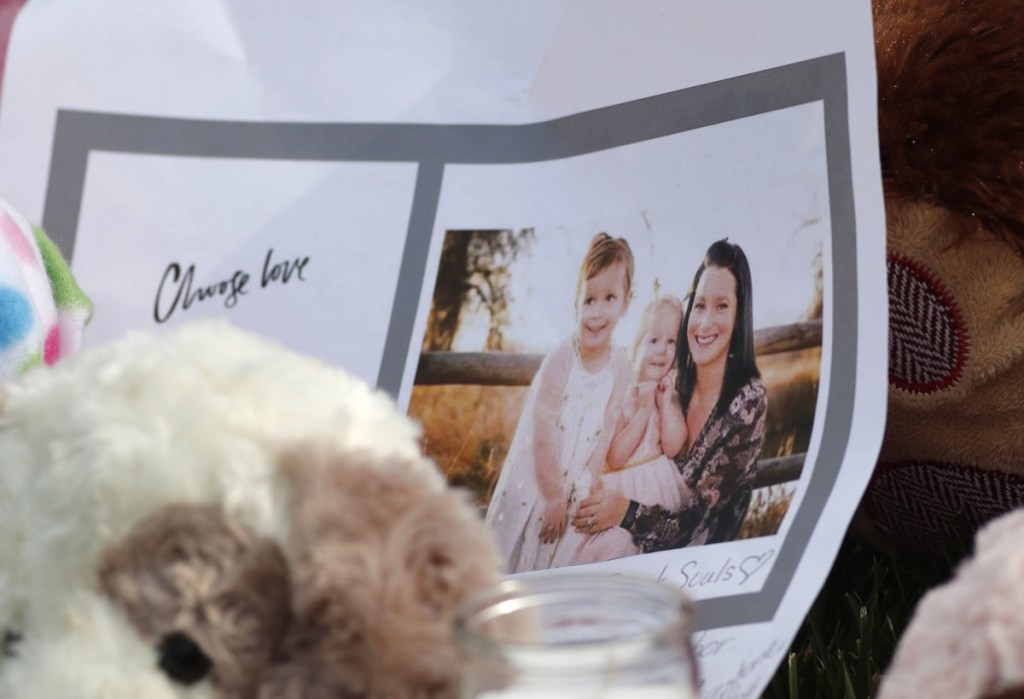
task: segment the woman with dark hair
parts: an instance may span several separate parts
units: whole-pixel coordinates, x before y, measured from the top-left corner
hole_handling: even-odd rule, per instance
[[[683,509],[673,511],[628,500],[611,489],[596,488],[580,506],[572,522],[580,532],[593,533],[618,525],[631,533],[642,552],[674,549],[687,545],[728,541],[737,537],[749,504],[765,429],[766,395],[754,357],[751,278],[748,260],[740,247],[723,239],[712,244],[695,274],[680,331],[676,388],[687,426],[688,440],[676,460],[685,488]]]

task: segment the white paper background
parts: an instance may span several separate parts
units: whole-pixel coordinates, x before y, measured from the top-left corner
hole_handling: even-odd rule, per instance
[[[699,637],[708,697],[756,696],[771,677],[827,571],[874,462],[884,417],[885,343],[884,223],[876,152],[873,51],[870,2],[648,0],[642,4],[608,0],[567,2],[305,1],[300,10],[265,0],[201,0],[161,4],[116,0],[32,0],[18,19],[10,45],[0,120],[0,193],[38,222],[43,214],[57,109],[249,121],[529,124],[839,52],[845,52],[858,263],[857,400],[844,469],[773,623],[710,630]],[[231,318],[375,380],[388,325],[416,171],[415,164],[267,162],[92,153],[72,264],[81,284],[97,300],[97,316],[86,342],[99,343],[131,327],[152,326],[153,285],[168,261],[192,264],[208,283],[244,268],[258,278],[267,248],[284,257],[311,256],[314,265],[331,258],[331,274],[316,274],[316,282],[253,290],[231,311]],[[493,226],[497,217],[523,214],[513,198],[503,213],[501,192],[515,187],[515,167],[497,176],[475,222],[458,193],[475,185],[472,165],[446,173],[437,221]],[[704,568],[773,542],[730,543],[696,555]],[[533,216],[557,224],[562,211],[537,200]],[[225,311],[216,298],[193,307],[186,317]],[[621,564],[651,570],[657,558],[637,557]],[[635,219],[640,200],[625,203],[623,220]],[[576,203],[600,218],[592,198]],[[723,588],[694,592],[708,597],[729,592]],[[621,187],[610,182],[604,202]],[[422,336],[422,312],[412,340]]]
[[[326,358],[372,381],[378,369],[398,272],[397,266],[381,263],[401,257],[416,172],[415,164],[338,163],[206,159],[102,153],[91,155],[73,267],[83,288],[124,289],[124,293],[105,294],[87,336],[92,345],[117,337],[125,328],[154,325],[154,283],[161,279],[168,263],[175,260],[183,269],[196,264],[194,288],[230,278],[239,269],[251,274],[247,294],[241,295],[229,314],[233,322],[283,339],[297,349]],[[274,262],[311,256],[306,276],[316,272],[316,285],[297,282],[261,284],[267,254],[272,249]],[[225,314],[224,296],[194,303],[186,311],[180,303],[167,322],[168,327],[195,317]],[[162,315],[169,311],[170,290],[162,296]],[[358,343],[350,337],[358,330]]]

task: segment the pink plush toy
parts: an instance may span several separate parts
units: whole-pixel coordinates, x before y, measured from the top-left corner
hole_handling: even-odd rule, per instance
[[[1024,510],[1016,510],[990,523],[977,535],[975,555],[963,564],[950,582],[929,592],[920,603],[880,687],[879,699],[916,699],[924,697],[941,697],[945,699],[967,699],[1024,697],[1024,622],[1021,618],[1024,601]]]

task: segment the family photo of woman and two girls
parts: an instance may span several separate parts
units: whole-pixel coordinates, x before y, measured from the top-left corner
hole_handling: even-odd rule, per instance
[[[641,311],[639,330],[629,349],[617,345],[613,337],[617,324],[629,312],[635,289],[633,252],[625,239],[599,233],[592,239],[579,269],[575,304],[576,330],[546,354],[533,380],[486,513],[511,573],[598,562],[638,554],[736,539],[751,500],[757,464],[765,434],[766,392],[755,360],[750,266],[742,247],[725,239],[712,243],[695,272],[686,298],[658,293]]]

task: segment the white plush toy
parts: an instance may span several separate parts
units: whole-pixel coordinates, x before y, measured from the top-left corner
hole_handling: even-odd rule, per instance
[[[415,426],[384,396],[343,372],[222,323],[203,322],[161,335],[138,334],[75,356],[46,371],[30,372],[5,388],[0,421],[0,698],[13,699],[315,698],[320,697],[453,697],[457,680],[450,624],[456,602],[468,591],[499,579],[496,549],[467,499],[448,488],[432,463],[421,455]]]

